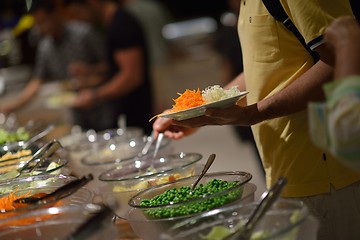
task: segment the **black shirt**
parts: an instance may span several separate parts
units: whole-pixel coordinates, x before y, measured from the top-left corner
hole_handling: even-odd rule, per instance
[[[140,24],[131,14],[119,8],[114,15],[112,21],[107,30],[108,63],[110,68],[109,75],[109,79],[115,75],[119,71],[121,71],[121,66],[117,66],[113,55],[116,51],[133,47],[139,47],[143,50],[144,56],[144,65],[143,84],[127,95],[118,98],[113,101],[117,114],[126,114],[128,126],[137,126],[143,128],[147,134],[151,131],[151,125],[148,120],[153,116],[152,106],[153,106],[150,74],[149,69],[149,59],[145,36]]]

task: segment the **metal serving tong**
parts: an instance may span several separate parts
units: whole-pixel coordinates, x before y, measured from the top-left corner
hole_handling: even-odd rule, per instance
[[[38,162],[51,156],[55,151],[61,147],[61,143],[56,140],[51,140],[53,141],[48,142],[35,153],[22,167],[15,169],[0,175],[0,180],[4,180],[14,178],[16,178],[21,175],[22,172],[30,166],[30,164],[34,162],[34,161],[38,161]]]
[[[250,216],[244,226],[245,227],[241,227],[234,232],[223,239],[224,240],[249,240],[253,231],[257,224],[266,212],[278,198],[283,188],[287,182],[286,178],[280,177],[274,185],[267,191],[262,194],[262,198],[259,204],[250,215]]]
[[[66,240],[86,240],[88,239],[95,234],[100,230],[102,230],[102,228],[108,227],[108,223],[104,222],[108,219],[111,219],[114,214],[112,210],[108,206],[104,205],[100,205],[101,209],[86,221],[77,228],[71,235],[66,238]]]
[[[83,177],[79,179],[77,179],[62,186],[54,191],[50,193],[40,197],[36,197],[32,196],[28,197],[20,198],[14,201],[14,203],[24,203],[29,204],[46,203],[49,201],[54,201],[59,200],[70,195],[74,193],[79,189],[90,181],[93,180],[93,176],[94,175],[90,174],[88,175]]]
[[[155,133],[153,130],[150,135],[147,138],[146,143],[140,153],[139,152],[139,157],[141,157],[147,154],[151,146],[155,141],[156,140],[155,148],[154,150],[153,157],[154,159],[157,155],[159,148],[160,150],[161,143],[163,139],[164,135],[163,133],[159,133],[158,137],[156,139],[155,137]]]

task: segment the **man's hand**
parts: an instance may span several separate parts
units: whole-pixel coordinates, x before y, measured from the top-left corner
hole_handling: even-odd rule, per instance
[[[83,109],[87,109],[95,105],[96,101],[96,95],[94,90],[90,89],[83,89],[85,90],[81,90],[77,95],[73,104],[72,103],[72,107],[77,108]]]
[[[156,138],[157,136],[161,131],[168,138],[176,140],[192,134],[198,130],[197,128],[186,127],[174,125],[174,120],[167,118],[158,117],[155,121],[153,125],[153,129],[155,133]]]

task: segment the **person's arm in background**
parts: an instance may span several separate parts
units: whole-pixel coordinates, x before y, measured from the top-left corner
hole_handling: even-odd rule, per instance
[[[22,91],[19,96],[18,96],[5,104],[0,105],[0,112],[7,114],[11,112],[13,112],[26,105],[36,94],[40,88],[43,81],[39,78],[32,78]]]
[[[117,50],[114,54],[114,58],[116,62],[120,66],[121,71],[114,75],[112,79],[107,82],[99,87],[95,89],[87,90],[83,90],[79,95],[75,104],[75,106],[80,107],[89,107],[98,101],[102,101],[125,95],[142,84],[143,78],[144,64],[143,53],[141,47],[130,47],[132,48]]]
[[[104,81],[108,70],[106,62],[106,50],[104,38],[103,34],[95,29],[94,27],[86,24],[84,24],[86,30],[87,30],[83,37],[83,41],[84,47],[87,51],[88,56],[85,60],[77,60],[70,63],[68,67],[68,71],[73,80],[74,88],[79,89],[89,88],[97,86]]]
[[[333,22],[326,30],[325,35],[325,40],[328,47],[330,51],[335,52],[335,72],[334,76],[335,80],[354,75],[360,76],[360,46],[359,42],[360,36],[360,27],[358,22],[354,18],[350,17],[340,17]]]

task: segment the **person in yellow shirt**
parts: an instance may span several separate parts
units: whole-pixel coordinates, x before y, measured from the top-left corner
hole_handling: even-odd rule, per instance
[[[182,121],[177,121],[160,118],[155,121],[153,127],[156,132],[164,132],[167,137],[178,139],[195,132],[197,127],[208,125],[234,125],[251,126],[266,173],[267,187],[271,186],[281,175],[289,180],[282,193],[282,197],[302,200],[309,207],[320,223],[318,234],[318,239],[360,239],[360,230],[358,226],[360,219],[359,203],[360,195],[360,173],[353,170],[343,165],[329,152],[324,151],[313,144],[310,137],[307,110],[307,103],[311,101],[320,101],[324,99],[322,88],[323,84],[333,79],[333,68],[327,64],[330,57],[329,52],[324,45],[323,35],[326,28],[333,20],[341,16],[352,15],[350,4],[348,0],[335,0],[330,2],[325,0],[313,1],[309,0],[301,1],[281,0],[281,4],[290,18],[304,38],[308,46],[319,53],[321,60],[315,63],[309,53],[294,35],[285,28],[283,24],[277,21],[271,16],[261,0],[241,0],[238,28],[241,46],[243,53],[244,72],[235,78],[227,87],[237,85],[240,91],[249,91],[246,101],[225,109],[207,109],[204,116]]]

